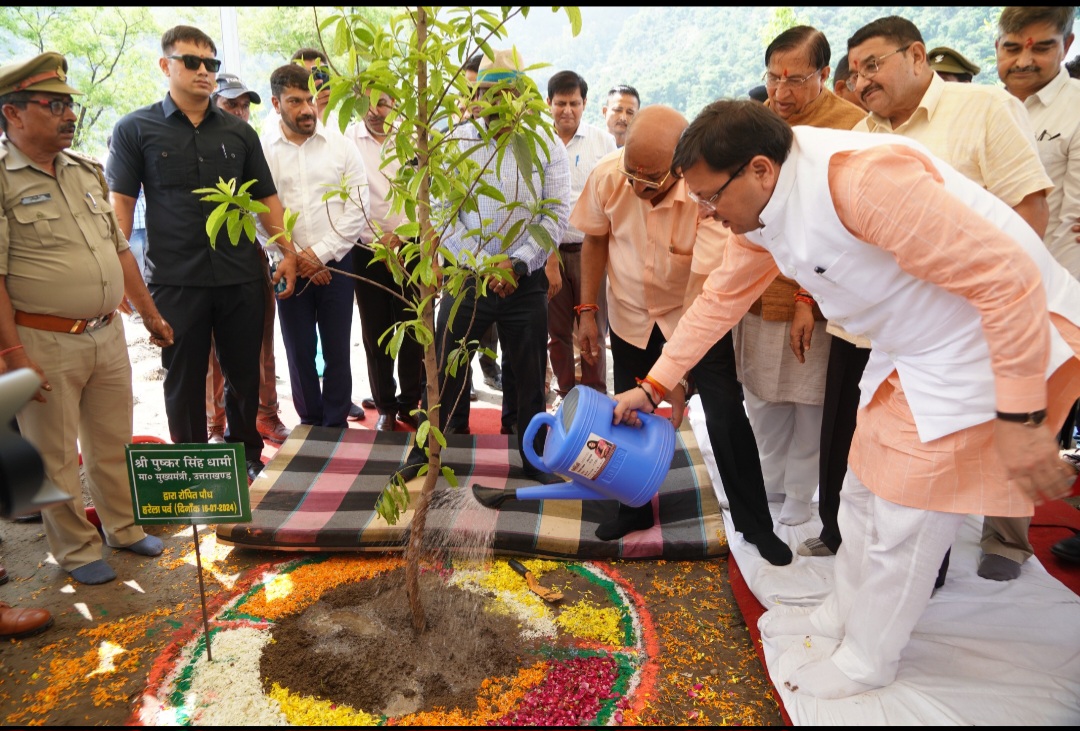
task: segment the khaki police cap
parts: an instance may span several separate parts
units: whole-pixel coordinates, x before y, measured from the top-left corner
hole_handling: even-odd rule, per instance
[[[941,46],[930,50],[927,54],[931,68],[935,71],[957,74],[970,74],[975,77],[980,71],[980,67],[975,64],[953,49]]]
[[[8,63],[0,67],[0,96],[22,91],[48,92],[71,95],[82,95],[79,91],[66,84],[68,63],[61,54],[54,52],[46,52],[26,61]]]

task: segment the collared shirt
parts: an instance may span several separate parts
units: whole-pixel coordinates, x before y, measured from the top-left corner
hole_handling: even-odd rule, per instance
[[[986,281],[1001,281],[1000,262],[1009,258],[1016,244],[1006,236],[988,235],[986,223],[973,224],[971,210],[930,181],[923,165],[913,165],[909,154],[878,146],[859,153],[835,155],[829,163],[828,185],[838,218],[853,235],[891,252],[901,267],[967,298],[982,314],[984,335],[991,349],[998,409],[1011,412],[1034,411],[1047,406],[1046,369],[1048,339],[1029,324],[1045,314],[1045,298],[1031,296],[1032,271],[989,288]],[[860,413],[850,458],[852,469],[875,494],[897,504],[940,511],[1008,516],[1031,515],[1031,502],[1019,489],[1009,486],[992,446],[992,420],[925,443],[920,441],[913,416],[894,372]],[[703,296],[688,313],[649,374],[663,385],[673,387],[715,339],[711,335],[729,330],[779,270],[771,254],[740,236],[731,236],[722,266],[709,277]],[[1051,320],[1075,351],[1080,352],[1080,329],[1060,317]],[[911,221],[923,220],[926,210],[935,211],[935,238],[912,234]]]
[[[587,235],[608,236],[607,295],[609,326],[623,339],[638,348],[645,348],[654,326],[658,324],[665,337],[670,337],[683,311],[685,296],[692,272],[706,273],[719,264],[727,236],[722,226],[711,219],[699,220],[699,205],[688,197],[685,182],[679,179],[658,205],[637,198],[628,180],[618,171],[622,164],[622,151],[615,151],[596,165],[571,215],[571,222]]]
[[[1055,187],[1048,195],[1049,221],[1044,240],[1052,255],[1076,277],[1080,279],[1080,246],[1071,227],[1080,220],[1080,80],[1073,79],[1062,69],[1053,80],[1023,102],[1031,121],[1040,158]]]
[[[467,249],[478,255],[480,251],[488,255],[503,253],[526,263],[530,274],[545,267],[549,253],[523,226],[520,234],[504,252],[502,239],[487,234],[504,233],[517,222],[539,224],[547,231],[556,246],[561,240],[566,228],[569,212],[570,176],[566,150],[559,139],[553,136],[547,139],[548,154],[541,148],[537,149],[543,171],[543,178],[537,170],[532,174],[532,193],[521,174],[512,151],[506,148],[500,164],[496,155],[496,141],[480,144],[479,136],[471,123],[457,126],[448,137],[460,140],[461,151],[474,146],[468,157],[481,167],[498,164],[498,169],[486,168],[483,177],[485,183],[499,189],[508,203],[516,201],[530,203],[536,198],[556,201],[548,206],[554,217],[543,216],[531,217],[527,208],[521,207],[507,210],[504,203],[482,194],[477,198],[478,211],[459,211],[453,228],[443,240],[442,245],[457,256]],[[484,231],[483,239],[468,233],[476,230]]]
[[[286,138],[281,128],[281,121],[267,125],[261,141],[282,205],[298,215],[293,232],[293,241],[299,247],[309,249],[325,264],[339,259],[350,252],[367,225],[363,213],[370,205],[364,165],[356,148],[345,141],[340,132],[327,128],[317,121],[314,134],[298,145]],[[336,196],[324,201],[324,194],[341,187],[343,180],[350,190],[350,201]]]
[[[370,200],[368,219],[371,225],[366,225],[360,237],[361,242],[369,244],[375,240],[378,230],[388,234],[408,220],[404,213],[391,213],[390,192],[390,179],[396,175],[400,166],[396,159],[392,159],[383,166],[387,152],[391,150],[392,136],[387,136],[385,143],[380,143],[369,131],[363,121],[355,121],[346,128],[344,135],[357,149],[363,162],[367,177]]]
[[[854,127],[855,131],[886,132],[899,134],[919,141],[962,174],[985,188],[1013,208],[1029,194],[1052,188],[1054,184],[1047,175],[1039,158],[1031,123],[1020,102],[1002,89],[981,85],[943,82],[935,73],[918,107],[909,119],[894,129],[888,120],[873,113]]]
[[[91,169],[61,151],[54,160],[55,177],[45,172],[6,137],[0,143],[0,151],[7,152],[0,163],[0,276],[4,276],[8,295],[15,310],[78,319],[95,317],[113,312],[121,302],[124,292],[123,272],[117,254],[130,248],[121,233],[112,208],[104,198],[99,178]]]
[[[163,100],[125,115],[116,125],[106,173],[110,189],[137,200],[141,185],[146,199],[148,244],[145,258],[148,283],[184,286],[228,286],[263,279],[266,261],[260,247],[243,235],[237,247],[232,245],[223,226],[213,248],[205,229],[206,220],[218,204],[204,201],[192,190],[215,187],[219,180],[237,179],[237,187],[250,180],[257,181],[247,191],[256,201],[277,193],[256,132],[248,124],[210,103],[203,121],[196,128],[167,94]]]
[[[566,146],[570,167],[571,195],[568,201],[571,212],[585,187],[589,174],[599,161],[617,149],[613,136],[606,130],[581,122],[574,136]],[[561,243],[581,243],[585,234],[572,225],[568,226]]]

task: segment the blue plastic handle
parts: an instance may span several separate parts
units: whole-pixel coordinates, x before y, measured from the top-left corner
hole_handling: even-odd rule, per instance
[[[555,416],[543,411],[532,418],[526,428],[523,438],[522,447],[525,455],[535,468],[542,471],[548,471],[548,470],[541,457],[536,454],[534,447],[534,440],[541,426],[553,427],[555,423]]]

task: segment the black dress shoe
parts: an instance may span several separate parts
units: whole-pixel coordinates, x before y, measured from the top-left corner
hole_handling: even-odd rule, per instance
[[[418,429],[419,425],[419,419],[414,415],[404,411],[399,411],[397,415],[397,420],[414,430]]]
[[[351,420],[361,421],[366,418],[366,414],[363,408],[353,402],[350,406],[348,417]]]
[[[247,473],[249,482],[253,482],[261,473],[265,465],[259,460],[247,460]]]
[[[365,409],[371,410],[373,411],[377,410],[377,406],[372,397],[367,397],[362,399],[360,405]]]
[[[395,431],[395,416],[392,412],[385,414],[379,414],[375,427],[375,431]]]
[[[1060,559],[1073,563],[1080,563],[1080,533],[1069,538],[1063,539],[1051,546],[1051,552]]]

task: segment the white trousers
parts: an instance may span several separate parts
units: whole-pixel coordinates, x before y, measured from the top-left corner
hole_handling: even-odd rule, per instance
[[[966,516],[905,507],[880,498],[869,491],[849,468],[842,490],[838,519],[843,541],[835,559],[834,589],[809,618],[821,634],[843,640],[832,658],[839,669],[852,680],[877,686],[886,686],[895,679],[901,654],[910,639],[913,629],[929,602],[935,580],[946,552],[953,543]]]
[[[803,502],[810,502],[818,485],[820,434],[823,409],[822,405],[812,405],[789,402],[775,402],[762,399],[744,386],[744,397],[748,415],[758,446],[766,493],[787,496]]]

